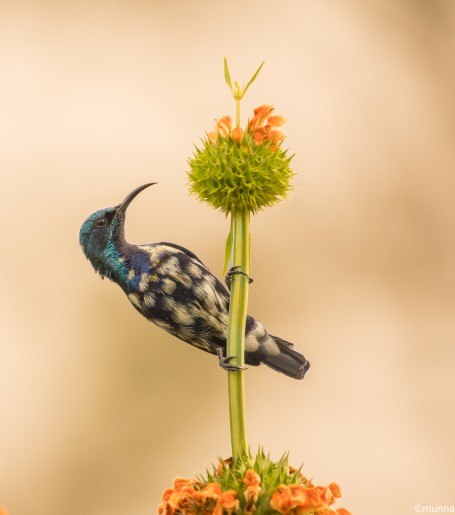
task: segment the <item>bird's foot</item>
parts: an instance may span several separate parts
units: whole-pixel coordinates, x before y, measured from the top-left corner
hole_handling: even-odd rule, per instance
[[[253,279],[248,276],[249,275],[241,270],[240,271],[241,266],[234,266],[230,268],[225,277],[225,282],[229,289],[231,288],[232,276],[237,274],[242,275],[243,275],[248,278],[250,285],[253,281]]]
[[[241,366],[232,364],[231,365],[230,361],[237,358],[237,356],[230,356],[226,357],[223,355],[223,351],[222,347],[217,349],[217,354],[219,359],[219,363],[220,367],[229,372],[231,371],[235,371],[246,370],[246,367]]]

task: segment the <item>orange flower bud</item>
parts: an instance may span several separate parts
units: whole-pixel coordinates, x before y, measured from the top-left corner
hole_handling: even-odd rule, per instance
[[[230,136],[233,141],[237,143],[240,143],[242,140],[244,136],[244,130],[238,127],[236,127],[230,132]]]
[[[253,138],[256,144],[262,144],[262,143],[264,139],[264,135],[260,132],[258,131],[254,133]]]

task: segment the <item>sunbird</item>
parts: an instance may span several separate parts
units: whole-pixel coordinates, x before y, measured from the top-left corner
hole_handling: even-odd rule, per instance
[[[80,243],[84,253],[96,272],[116,283],[121,287],[136,310],[154,324],[187,343],[206,352],[218,356],[220,365],[227,370],[239,370],[239,366],[229,363],[233,358],[226,356],[230,293],[223,283],[217,279],[196,255],[182,246],[166,242],[137,245],[128,243],[125,238],[125,217],[128,206],[139,193],[155,183],[148,183],[134,189],[120,204],[96,211],[87,218],[80,229]],[[247,365],[257,366],[263,364],[294,379],[302,379],[310,365],[304,356],[296,351],[291,343],[270,334],[258,320],[248,315],[246,319],[244,360]],[[228,286],[233,274],[244,272],[234,267],[225,276]]]

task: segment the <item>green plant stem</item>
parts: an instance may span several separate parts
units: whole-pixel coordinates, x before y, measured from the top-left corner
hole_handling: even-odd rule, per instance
[[[236,127],[240,127],[240,108],[241,96],[240,98],[236,98]]]
[[[242,274],[232,274],[227,347],[227,356],[234,357],[229,363],[240,366],[244,366],[244,351],[245,329],[247,311],[249,278]],[[234,461],[246,454],[247,450],[245,419],[244,370],[228,371],[228,386],[229,408],[232,454]],[[231,213],[232,248],[233,266],[249,276],[250,270],[250,215],[248,211]]]

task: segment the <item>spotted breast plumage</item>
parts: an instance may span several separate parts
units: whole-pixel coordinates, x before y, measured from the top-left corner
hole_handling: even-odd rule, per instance
[[[134,307],[147,319],[178,338],[202,350],[218,356],[223,367],[229,369],[230,365],[225,357],[229,307],[229,291],[208,269],[194,253],[176,244],[165,242],[137,245],[126,242],[124,230],[126,209],[134,198],[144,189],[155,183],[149,183],[135,189],[119,205],[97,211],[87,218],[80,230],[80,243],[85,254],[97,272],[118,284],[123,290]],[[292,344],[269,334],[262,324],[251,316],[247,316],[245,335],[245,363],[251,365],[264,364],[295,379],[302,379],[309,367],[308,361],[294,349]]]

